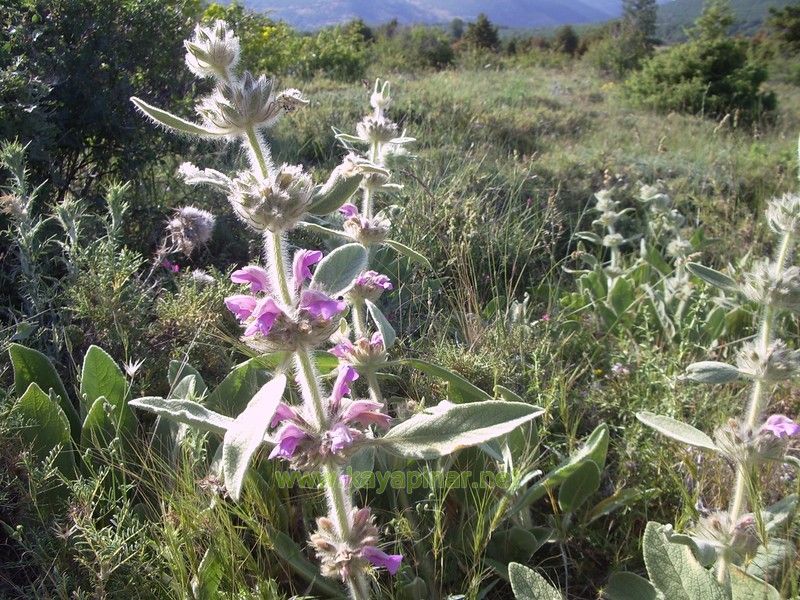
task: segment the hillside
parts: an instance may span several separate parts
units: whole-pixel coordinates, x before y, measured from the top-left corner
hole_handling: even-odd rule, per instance
[[[670,42],[685,39],[684,29],[690,26],[701,13],[704,0],[674,0],[663,5],[659,9],[659,19],[658,34],[661,39]],[[758,29],[768,13],[770,7],[781,7],[792,4],[792,0],[730,0],[738,20],[733,31],[737,33],[752,33]]]
[[[493,22],[501,26],[526,28],[556,26],[567,23],[589,23],[602,22],[618,15],[622,0],[572,0],[568,3],[558,0],[438,0],[431,2],[420,0],[384,0],[378,3],[371,0],[244,0],[245,7],[255,11],[268,12],[302,30],[310,30],[359,17],[370,24],[383,23],[395,18],[402,24],[423,23],[427,24],[446,23],[455,18],[461,18],[467,21],[473,20],[481,12],[486,13]]]

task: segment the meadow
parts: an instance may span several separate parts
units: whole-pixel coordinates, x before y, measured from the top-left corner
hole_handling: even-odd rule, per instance
[[[392,180],[403,188],[376,196],[376,208],[392,218],[392,238],[422,256],[379,246],[369,252],[370,267],[394,283],[380,298],[380,310],[398,337],[387,361],[374,374],[394,420],[402,422],[446,399],[463,407],[477,401],[541,407],[536,420],[439,457],[362,459],[352,470],[382,473],[380,480],[353,484],[357,504],[371,506],[387,552],[404,556],[398,572],[368,571],[373,598],[657,598],[628,573],[658,581],[642,554],[648,521],[686,531],[732,500],[734,462],[662,436],[636,417],[644,412],[668,416],[710,433],[744,411],[749,389],[739,381],[711,387],[683,375],[690,364],[710,360],[732,363],[742,342],[760,335],[759,303],[710,284],[715,275],[683,266],[697,263],[732,277],[779,247],[764,215],[771,199],[798,191],[799,87],[776,75],[765,84],[779,99],[776,114],[754,123],[675,112],[659,113],[631,104],[618,80],[604,77],[585,62],[535,53],[513,57],[465,52],[449,69],[385,72],[378,64],[368,68],[364,82],[282,78],[280,88],[299,88],[309,103],[286,115],[266,134],[275,163],[301,164],[322,183],[346,154],[337,132],[351,133],[367,112],[375,78],[391,81],[390,116],[414,142],[406,145],[413,158],[392,167]],[[240,291],[230,272],[262,259],[261,236],[241,225],[225,197],[212,188],[186,186],[175,173],[185,160],[231,173],[247,169],[248,153],[235,144],[181,141],[131,183],[105,186],[99,198],[51,200],[48,190],[14,213],[41,181],[24,181],[25,150],[7,142],[0,153],[6,178],[6,281],[21,291],[22,310],[6,316],[0,344],[11,360],[0,363],[0,596],[10,598],[234,598],[344,597],[346,589],[336,577],[321,577],[308,537],[326,506],[325,478],[287,479],[288,467],[256,450],[234,500],[213,465],[221,437],[127,406],[132,399],[192,400],[234,419],[267,380],[285,370],[285,357],[252,349],[224,301]],[[766,580],[774,587],[727,592],[727,598],[798,597],[800,565],[794,547],[800,528],[792,500],[783,501],[779,555],[764,541],[740,563],[750,582]],[[166,223],[186,204],[214,214],[213,235],[185,251],[168,251]],[[764,511],[800,492],[795,465],[788,458],[764,464],[753,504]],[[290,246],[332,252],[341,245],[319,228],[338,226],[342,219],[331,211],[288,233]],[[81,414],[77,441],[49,410],[60,392]],[[775,386],[771,411],[797,418],[800,404],[790,386]],[[311,355],[326,387],[336,378],[337,358],[321,351]],[[515,581],[515,564],[529,567],[561,593]],[[612,213],[621,243],[605,244],[601,213]],[[775,322],[792,344],[798,333],[795,316],[780,315]],[[679,224],[661,227],[657,201],[680,214]],[[18,407],[34,382],[42,394],[27,412]],[[353,388],[373,400],[373,382],[364,376]],[[717,598],[686,589],[663,598]],[[667,246],[676,238],[688,244],[681,255]],[[601,210],[602,189],[614,203]]]

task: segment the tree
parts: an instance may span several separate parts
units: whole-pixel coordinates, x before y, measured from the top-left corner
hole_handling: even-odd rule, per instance
[[[459,40],[463,37],[464,31],[464,21],[459,18],[454,18],[450,24],[450,34],[451,38],[455,41]]]
[[[800,52],[800,3],[779,8],[771,7],[767,24],[781,44],[792,53],[796,53]]]
[[[629,35],[638,35],[645,44],[652,44],[656,32],[657,18],[657,5],[656,0],[623,0],[623,25]]]
[[[705,41],[717,40],[727,36],[731,27],[735,21],[734,14],[730,4],[730,0],[706,0],[702,14],[696,21],[694,27],[688,30],[689,37],[694,40]]]
[[[554,47],[557,51],[574,56],[579,46],[579,38],[574,29],[569,25],[564,25],[556,30],[554,38]]]
[[[480,13],[477,18],[476,22],[468,24],[467,30],[464,36],[466,43],[472,47],[492,50],[496,50],[499,46],[500,41],[497,28],[491,22],[485,13]]]

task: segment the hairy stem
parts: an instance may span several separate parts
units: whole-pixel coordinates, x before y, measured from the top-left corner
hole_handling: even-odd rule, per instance
[[[735,525],[747,509],[747,492],[751,476],[751,465],[747,460],[737,465],[736,479],[733,497],[729,513],[731,525]],[[757,380],[753,383],[745,424],[749,430],[754,430],[758,421],[765,409],[768,398],[763,381]],[[758,344],[765,355],[773,337],[776,315],[775,307],[768,303],[764,308],[760,329],[758,335]],[[794,238],[790,232],[785,232],[782,238],[774,266],[776,276],[784,271],[791,256],[791,246]],[[727,550],[721,557],[717,565],[717,580],[722,584],[726,583],[729,560]]]

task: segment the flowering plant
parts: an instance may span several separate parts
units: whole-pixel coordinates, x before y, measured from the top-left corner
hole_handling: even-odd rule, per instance
[[[297,89],[274,94],[272,79],[238,72],[239,41],[223,22],[199,28],[186,44],[186,65],[199,77],[214,79],[216,89],[195,106],[201,121],[187,121],[133,97],[133,104],[154,122],[179,133],[240,143],[247,152],[250,167],[232,176],[185,163],[180,172],[188,184],[207,184],[223,191],[243,224],[264,236],[266,266],[250,265],[232,273],[232,281],[248,288],[226,299],[226,305],[242,324],[242,341],[258,353],[287,356],[239,415],[231,416],[216,412],[196,401],[145,397],[129,404],[186,425],[219,433],[224,439],[217,459],[225,491],[234,500],[240,499],[251,459],[262,445],[269,446],[271,459],[287,461],[293,469],[321,472],[329,511],[317,519],[317,528],[309,541],[320,561],[322,574],[345,582],[352,598],[363,599],[371,595],[367,576],[375,566],[396,573],[403,556],[383,552],[371,510],[354,506],[352,485],[344,469],[361,448],[369,447],[406,458],[431,459],[501,436],[542,414],[542,409],[520,402],[486,400],[458,405],[444,401],[401,422],[382,399],[375,369],[394,342],[395,332],[374,301],[394,287],[388,278],[368,268],[369,247],[382,242],[425,264],[418,253],[388,239],[389,218],[374,210],[374,195],[395,189],[388,168],[410,141],[383,113],[390,102],[388,83],[377,83],[370,101],[375,112],[357,125],[357,136],[339,136],[344,142],[368,145],[368,155],[348,154],[323,185],[316,185],[301,165],[275,165],[263,132],[285,114],[308,103]],[[315,226],[302,220],[308,215],[324,216],[338,211],[346,218],[337,236],[348,241],[324,257],[319,251],[296,249],[290,266],[287,255],[287,233],[297,226]],[[341,360],[334,386],[329,392],[320,376],[314,352],[326,346],[349,310],[356,339],[340,338],[331,352]],[[350,385],[361,375],[367,380],[370,399],[359,399]],[[298,405],[283,399],[291,380],[303,401]],[[361,211],[348,201],[361,188],[363,193]],[[377,331],[367,330],[366,313],[370,313]]]

